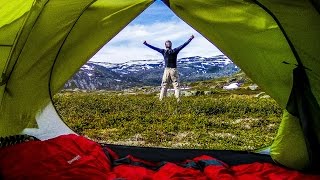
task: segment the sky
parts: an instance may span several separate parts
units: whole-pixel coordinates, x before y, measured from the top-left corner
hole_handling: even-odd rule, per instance
[[[195,36],[192,42],[184,49],[180,52],[178,58],[196,56],[209,57],[222,54],[217,48],[200,34],[174,14],[169,8],[160,1],[156,1],[143,12],[110,41],[100,49],[100,51],[89,60],[92,61],[101,62],[120,63],[127,62],[131,60],[148,60],[161,59],[162,55],[159,53],[146,47],[142,42],[146,41],[150,44],[160,48],[164,48],[164,42],[167,40],[171,40],[173,44],[173,48],[179,46],[189,39],[191,35]]]

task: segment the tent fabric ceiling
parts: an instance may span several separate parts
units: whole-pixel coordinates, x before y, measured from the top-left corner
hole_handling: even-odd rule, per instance
[[[37,127],[36,117],[51,102],[51,98],[76,71],[107,42],[154,1],[150,0],[121,0],[117,1],[99,0],[18,0],[12,1],[0,0],[0,123],[0,136],[12,135],[20,133],[26,128]],[[229,57],[285,109],[288,103],[293,84],[293,78],[292,74],[297,64],[304,67],[305,74],[310,83],[310,97],[314,98],[315,105],[319,106],[320,98],[320,28],[319,1],[297,0],[234,0],[227,1],[221,0],[166,0],[165,3],[182,19],[199,32]],[[275,154],[279,153],[294,147],[292,136],[280,132],[291,132],[293,128],[283,125],[276,139],[277,148],[272,148]],[[285,115],[282,123],[288,123],[301,128],[299,122],[293,117]],[[320,122],[314,117],[311,122],[314,130],[319,130]],[[292,166],[292,162],[286,163],[281,161],[280,156],[280,162],[295,168],[302,168],[302,166]],[[301,144],[306,144],[301,136],[298,140]],[[319,144],[320,132],[318,131],[316,137]],[[307,157],[299,160],[308,162]],[[292,143],[289,145],[281,146],[286,142]],[[301,152],[306,152],[305,148],[300,148]]]

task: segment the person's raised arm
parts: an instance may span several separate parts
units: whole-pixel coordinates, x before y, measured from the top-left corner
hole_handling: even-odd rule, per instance
[[[163,51],[163,49],[158,48],[149,44],[145,41],[144,40],[143,44],[152,49],[159,52],[160,53],[164,52]]]
[[[177,51],[180,51],[181,50],[189,44],[194,37],[194,35],[192,35],[189,39],[189,40],[185,42],[185,43],[180,46],[174,49]]]

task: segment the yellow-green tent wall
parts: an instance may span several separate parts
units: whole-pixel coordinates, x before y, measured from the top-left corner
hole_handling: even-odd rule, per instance
[[[297,0],[169,0],[163,1],[182,19],[203,35],[229,57],[286,110],[284,114],[280,129],[274,143],[271,148],[271,154],[276,161],[292,168],[302,169],[312,164],[314,159],[319,158],[310,148],[315,149],[319,147],[320,133],[320,117],[319,113],[320,91],[320,28],[319,1]],[[76,71],[105,44],[140,13],[151,4],[153,0],[120,0],[116,1],[100,0],[18,0],[12,1],[0,0],[0,124],[0,136],[19,134],[26,128],[37,127],[36,118],[51,102],[51,98]],[[302,78],[292,76],[297,67]]]

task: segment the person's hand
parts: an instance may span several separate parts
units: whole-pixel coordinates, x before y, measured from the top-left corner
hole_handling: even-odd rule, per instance
[[[145,42],[144,40],[143,44],[147,44],[146,40]]]
[[[194,39],[194,35],[191,35],[190,39]]]

